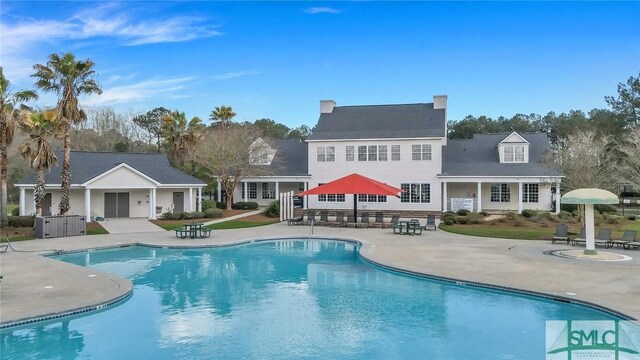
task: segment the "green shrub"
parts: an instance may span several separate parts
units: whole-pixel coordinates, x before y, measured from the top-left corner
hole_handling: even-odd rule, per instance
[[[448,219],[443,220],[443,223],[446,225],[454,225],[454,223],[455,223],[453,219],[448,218]]]
[[[604,220],[604,217],[598,212],[594,212],[594,224],[595,226],[599,226]]]
[[[221,218],[223,215],[223,211],[220,209],[215,208],[211,208],[204,211],[204,217],[207,218]]]
[[[470,211],[466,209],[461,209],[457,210],[456,214],[460,216],[465,216],[470,213]]]
[[[473,212],[475,213],[470,213],[465,216],[467,220],[467,223],[472,224],[477,224],[484,223],[484,216],[478,213]]]
[[[524,222],[522,218],[515,218],[513,224],[513,226],[518,227],[524,226]]]
[[[17,207],[13,209],[11,213],[12,216],[19,216],[19,207]]]
[[[573,212],[578,211],[578,206],[575,204],[561,204],[561,211],[565,211],[573,213]]]
[[[211,208],[216,208],[217,206],[216,201],[212,200],[202,200],[202,204],[201,205],[202,211],[204,211]]]
[[[565,220],[566,220],[573,217],[571,213],[567,211],[563,210],[562,209],[558,215],[560,219]]]
[[[467,216],[462,216],[456,219],[457,224],[458,223],[461,224],[469,224],[470,220]]]
[[[178,218],[171,212],[164,212],[166,213],[162,213],[161,218],[164,220],[175,220]]]
[[[176,220],[182,220],[189,219],[189,213],[185,212],[180,212],[176,214],[174,214]]]
[[[638,218],[634,215],[629,215],[628,217],[627,215],[627,219],[631,221],[634,221]]]
[[[448,215],[455,215],[455,212],[451,211],[447,211],[443,213],[443,216]]]
[[[621,216],[617,216],[611,215],[606,218],[606,223],[611,224],[618,224],[622,221],[623,217]]]
[[[505,212],[505,217],[510,220],[516,220],[518,218],[518,214],[514,212],[507,212],[506,214]]]
[[[280,212],[279,201],[274,201],[270,203],[265,212],[265,215],[269,217],[275,218],[280,216]]]
[[[204,213],[202,212],[195,211],[195,212],[190,213],[192,219],[204,218]]]
[[[8,216],[8,226],[11,227],[32,227],[34,226],[35,216]]]
[[[232,209],[243,210],[254,210],[258,208],[258,203],[254,202],[238,202],[233,204]]]
[[[530,209],[524,209],[522,212],[522,216],[526,218],[530,218],[534,217],[538,215],[538,213],[536,210]]]
[[[226,208],[226,202],[216,202],[216,208],[223,210],[227,209]]]
[[[607,204],[597,204],[595,205],[594,206],[594,210],[596,210],[600,212],[601,213],[608,213],[617,214],[617,209],[615,206]]]
[[[489,216],[488,212],[485,211],[482,211],[478,213],[485,217]]]

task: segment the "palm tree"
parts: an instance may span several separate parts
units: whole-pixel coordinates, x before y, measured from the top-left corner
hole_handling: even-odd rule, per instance
[[[61,180],[61,199],[58,207],[60,215],[66,214],[69,209],[69,201],[71,178],[70,158],[71,146],[71,126],[87,119],[84,111],[80,109],[78,97],[84,94],[101,94],[102,90],[99,85],[94,79],[95,73],[93,68],[95,64],[91,59],[76,61],[75,56],[69,52],[65,54],[51,54],[46,65],[37,64],[33,66],[36,72],[33,76],[37,79],[36,86],[47,92],[55,92],[58,96],[57,110],[59,118],[64,122],[63,161]]]
[[[17,149],[19,154],[28,161],[30,167],[36,170],[36,185],[34,189],[34,197],[36,204],[36,214],[41,216],[45,205],[45,172],[57,164],[57,158],[48,140],[49,137],[55,136],[60,137],[64,136],[65,122],[58,118],[58,114],[56,110],[48,110],[43,113],[31,113],[27,111],[20,112],[20,126],[24,131],[29,133],[29,139],[24,143],[19,145]]]
[[[223,105],[221,107],[216,107],[211,111],[210,115],[210,119],[212,122],[212,126],[220,124],[223,128],[227,128],[230,126],[230,122],[233,117],[237,114],[233,112],[232,107]]]
[[[163,120],[162,127],[165,139],[167,140],[169,148],[169,154],[171,159],[174,164],[179,164],[180,168],[184,168],[184,163],[191,153],[195,144],[201,137],[205,128],[201,120],[197,117],[192,118],[188,123],[184,112],[173,111],[169,114],[163,116]],[[192,173],[195,169],[195,163],[192,162]]]
[[[17,123],[16,118],[19,108],[27,108],[21,103],[39,98],[34,91],[27,90],[23,90],[11,93],[10,81],[5,78],[2,67],[0,67],[0,170],[1,192],[0,217],[0,226],[4,226],[8,225],[7,202],[7,148],[12,143],[14,131]]]

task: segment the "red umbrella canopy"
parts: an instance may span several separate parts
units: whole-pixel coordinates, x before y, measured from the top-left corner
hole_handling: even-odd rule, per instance
[[[380,195],[398,196],[403,190],[364,176],[354,173],[309,190],[297,194],[298,196],[328,194],[357,194]]]

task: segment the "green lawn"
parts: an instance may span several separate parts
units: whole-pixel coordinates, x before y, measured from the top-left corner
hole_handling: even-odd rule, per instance
[[[452,225],[450,226],[442,224],[439,229],[450,232],[465,235],[487,237],[517,239],[523,239],[532,240],[552,237],[555,230],[555,228],[541,228],[537,229],[513,227],[511,228],[506,228],[493,226],[479,227],[478,226],[470,227],[459,225]]]
[[[217,230],[246,228],[262,226],[273,224],[279,222],[279,219],[273,219],[275,220],[261,221],[249,221],[231,220],[211,225],[205,227],[208,229]]]

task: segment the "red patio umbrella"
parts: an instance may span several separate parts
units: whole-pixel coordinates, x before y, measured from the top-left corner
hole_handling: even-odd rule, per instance
[[[403,190],[364,176],[355,173],[350,175],[343,177],[309,190],[296,194],[299,196],[329,194],[354,194],[354,218],[357,224],[357,194],[378,195],[398,196]]]

